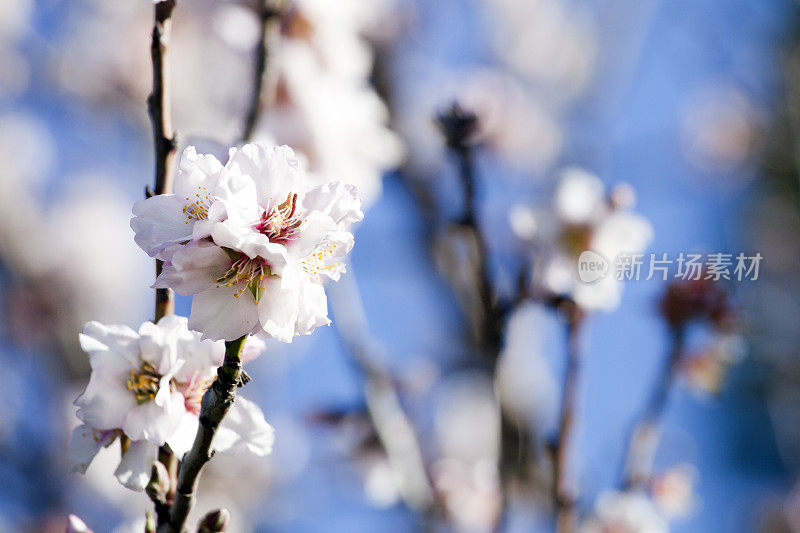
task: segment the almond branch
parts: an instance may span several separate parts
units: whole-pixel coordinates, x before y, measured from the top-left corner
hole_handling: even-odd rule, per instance
[[[169,49],[168,45],[171,33],[172,13],[176,5],[175,0],[164,0],[154,5],[155,11],[151,45],[152,76],[153,82],[152,91],[147,100],[148,110],[152,125],[155,157],[155,178],[154,189],[147,189],[147,197],[155,195],[171,193],[173,189],[174,161],[176,146],[176,140],[172,124],[169,90],[170,86]],[[155,321],[174,311],[174,293],[169,289],[156,289],[155,308]],[[163,265],[162,261],[156,260],[156,275],[160,274]]]
[[[155,165],[154,188],[146,188],[146,197],[171,193],[173,189],[174,159],[176,148],[175,135],[173,131],[169,93],[170,79],[168,48],[171,32],[171,17],[176,4],[174,0],[165,0],[155,4],[151,46],[152,78],[152,91],[147,100],[148,113],[152,124]],[[164,499],[153,497],[157,517],[159,524],[165,523],[168,517],[169,507],[174,495],[177,467],[177,459],[165,445],[159,451],[159,461],[163,463],[170,478],[169,490]],[[174,312],[174,293],[169,289],[156,289],[154,319],[155,323],[166,315]],[[156,277],[161,273],[163,262],[156,259]]]
[[[169,523],[159,527],[159,532],[181,533],[184,529],[188,515],[194,504],[201,471],[213,455],[212,447],[213,439],[220,424],[234,403],[237,387],[242,385],[246,378],[242,370],[241,355],[245,343],[246,335],[233,341],[226,341],[226,350],[223,365],[218,368],[217,378],[203,396],[201,403],[198,430],[192,447],[182,460],[179,468],[175,498],[170,512]]]

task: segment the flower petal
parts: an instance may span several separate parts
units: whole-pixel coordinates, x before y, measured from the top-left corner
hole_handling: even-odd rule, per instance
[[[101,448],[108,446],[117,438],[118,431],[100,431],[86,425],[80,425],[74,429],[68,446],[67,457],[72,464],[70,471],[73,472],[85,473],[87,468]]]
[[[214,340],[233,340],[252,332],[258,322],[258,312],[256,303],[247,290],[238,297],[233,296],[238,293],[238,286],[227,287],[223,284],[218,287],[214,286],[195,295],[193,299],[189,323],[189,328],[203,333],[203,338]]]
[[[152,443],[144,441],[132,441],[127,450],[123,452],[120,463],[114,474],[120,483],[127,488],[137,491],[143,491],[149,482],[151,477],[152,467],[157,458],[158,446]]]

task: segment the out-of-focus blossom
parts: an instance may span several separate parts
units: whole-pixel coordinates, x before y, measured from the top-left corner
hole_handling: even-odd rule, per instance
[[[452,458],[446,458],[436,462],[433,466],[433,477],[438,491],[443,495],[445,505],[451,521],[457,525],[458,531],[490,531],[496,519],[501,505],[500,489],[495,464],[488,460],[471,463]]]
[[[74,515],[70,514],[67,520],[66,533],[93,533],[84,522],[78,517]]]
[[[548,169],[561,152],[563,137],[560,124],[549,110],[537,100],[531,97],[521,84],[511,77],[500,72],[486,71],[478,71],[469,77],[461,87],[459,101],[479,115],[480,131],[478,139],[482,144],[520,168],[543,171]]]
[[[683,149],[689,161],[702,171],[723,176],[719,180],[726,179],[720,185],[729,187],[742,185],[741,181],[732,183],[728,181],[731,176],[743,176],[733,171],[739,170],[754,157],[761,146],[761,118],[746,94],[734,87],[718,85],[704,88],[692,97],[686,105],[683,116],[682,137]],[[747,177],[753,173],[746,173]]]
[[[134,490],[142,490],[150,479],[151,467],[157,456],[159,446],[167,443],[176,455],[181,456],[189,450],[197,429],[201,398],[213,381],[215,370],[223,361],[225,348],[223,342],[202,341],[199,333],[188,331],[186,318],[168,315],[155,324],[146,321],[137,332],[124,326],[105,326],[96,322],[87,324],[81,336],[82,347],[89,354],[92,370],[89,384],[75,403],[79,407],[77,416],[84,424],[74,430],[68,453],[74,471],[84,472],[100,449],[109,446],[118,438],[122,439],[122,458],[115,474],[122,484]],[[274,438],[272,430],[255,404],[238,397],[218,430],[213,446],[218,451],[236,453],[245,449],[258,455],[270,453]],[[263,342],[253,337],[248,344],[242,360],[250,360],[264,349]]]
[[[372,64],[372,53],[362,35],[374,20],[371,14],[378,4],[349,1],[332,3],[318,0],[301,0],[293,3],[293,8],[283,21],[281,37],[271,51],[271,76],[276,80],[275,98],[268,102],[262,114],[257,137],[274,139],[278,143],[291,145],[307,157],[310,170],[314,172],[319,184],[333,177],[356,186],[366,205],[371,205],[380,193],[382,173],[398,165],[404,153],[398,138],[386,127],[390,115],[368,80]]]
[[[519,238],[530,243],[534,255],[533,292],[546,298],[557,296],[570,298],[585,310],[612,310],[618,306],[621,296],[622,283],[617,280],[617,259],[620,254],[640,254],[652,238],[653,230],[648,221],[630,210],[633,201],[628,186],[623,187],[624,194],[616,194],[616,189],[607,197],[602,183],[598,178],[580,169],[572,168],[563,171],[549,207],[541,209],[515,207],[510,214],[511,227]],[[591,282],[584,282],[579,277],[578,257],[586,250],[600,255],[609,265],[605,276]]]
[[[580,533],[667,533],[669,529],[667,520],[659,514],[651,500],[644,493],[631,492],[605,491],[599,495],[596,501],[594,515],[581,526]]]
[[[669,519],[680,518],[685,518],[695,511],[699,505],[698,498],[694,491],[697,475],[697,471],[695,467],[689,464],[684,463],[675,466],[654,477],[650,487],[653,501],[661,513]]]
[[[679,370],[689,386],[696,391],[711,394],[720,393],[728,368],[743,360],[745,353],[745,343],[741,336],[733,334],[724,334],[718,333],[713,336],[710,344],[698,352],[685,354]]]
[[[340,259],[352,249],[353,235],[346,228],[363,217],[354,188],[341,182],[312,187],[290,148],[250,144],[239,150],[231,149],[229,160],[224,167],[209,156],[204,156],[204,171],[195,174],[196,165],[176,178],[176,194],[152,197],[135,204],[132,223],[138,242],[149,254],[168,260],[154,287],[172,288],[181,295],[194,295],[189,325],[207,338],[231,340],[247,334],[262,333],[289,343],[295,335],[310,334],[317,326],[328,324],[326,296],[322,284],[323,277],[336,280],[346,268]],[[189,160],[196,156],[190,147]]]
[[[504,339],[504,345],[498,365],[497,376],[497,387],[501,400],[506,408],[522,420],[532,420],[539,428],[553,421],[558,399],[558,387],[544,354],[541,323],[543,310],[539,305],[528,304],[519,308],[508,318]]]
[[[131,241],[126,212],[131,202],[120,189],[98,172],[70,178],[67,185],[56,189],[50,200],[46,193],[47,179],[54,166],[56,156],[52,138],[45,126],[33,117],[20,113],[0,116],[0,154],[9,162],[0,171],[0,207],[9,219],[0,231],[0,253],[11,276],[4,298],[12,311],[7,324],[8,334],[16,341],[27,346],[38,345],[59,350],[72,371],[84,368],[72,356],[78,353],[75,331],[95,315],[117,322],[140,321],[152,299],[141,289],[152,275],[152,266]]]
[[[258,40],[258,21],[254,11],[232,2],[220,2],[213,0],[194,0],[191,4],[179,2],[174,17],[180,22],[173,25],[170,42],[171,90],[174,121],[184,135],[228,139],[234,138],[240,129],[247,92],[243,87],[250,87],[251,69],[247,54]],[[90,0],[79,15],[70,19],[52,66],[58,81],[67,91],[94,103],[125,110],[135,119],[143,121],[147,118],[141,111],[142,99],[149,93],[151,83],[149,47],[153,21],[153,8],[149,2],[107,2],[100,0]],[[231,18],[238,25],[238,32],[231,31]],[[95,43],[108,43],[99,48]]]
[[[547,100],[562,101],[580,94],[587,85],[594,70],[596,51],[596,35],[588,11],[573,3],[561,2],[557,0],[485,0],[487,11],[498,28],[492,32],[496,53],[511,67],[537,87]]]
[[[497,516],[501,503],[497,473],[499,417],[490,382],[480,375],[468,373],[451,378],[444,384],[435,414],[435,430],[442,458],[433,465],[433,480],[437,489],[444,497],[444,504],[452,521],[465,531],[483,531],[490,529]]]

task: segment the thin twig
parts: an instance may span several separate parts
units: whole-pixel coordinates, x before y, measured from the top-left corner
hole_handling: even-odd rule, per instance
[[[176,142],[172,124],[170,97],[169,41],[171,34],[171,16],[176,4],[175,0],[164,0],[155,4],[151,46],[152,74],[152,91],[147,100],[148,110],[152,125],[155,157],[155,182],[153,191],[148,190],[148,196],[171,193],[173,189],[174,161],[176,149]],[[155,321],[174,311],[174,293],[169,289],[157,289],[155,300]],[[161,261],[156,261],[156,275],[160,274],[163,265]]]
[[[176,149],[175,136],[173,131],[169,90],[170,86],[170,76],[168,48],[171,32],[171,18],[175,5],[175,0],[166,0],[155,4],[151,46],[152,76],[152,91],[147,100],[148,113],[151,120],[154,143],[154,189],[147,188],[146,196],[171,193],[173,188],[173,162]],[[164,500],[153,498],[159,525],[164,523],[168,520],[169,506],[173,502],[176,480],[177,460],[167,446],[162,446],[159,451],[159,461],[163,463],[169,476],[169,489]],[[156,322],[166,315],[174,312],[174,293],[169,289],[156,289],[154,318]],[[156,277],[160,274],[164,263],[156,259]]]
[[[241,353],[245,343],[246,335],[233,341],[226,341],[226,350],[223,365],[218,368],[217,379],[202,397],[198,429],[193,445],[181,462],[179,470],[175,498],[170,514],[170,522],[162,531],[178,533],[183,532],[187,517],[195,501],[200,475],[204,466],[211,458],[213,454],[211,446],[218,427],[234,403],[237,388],[242,382],[242,372]]]
[[[457,158],[460,182],[463,190],[463,214],[456,223],[467,231],[474,244],[474,265],[480,316],[477,344],[488,360],[490,374],[495,377],[500,355],[502,332],[505,315],[511,308],[499,306],[496,301],[489,270],[489,250],[479,222],[475,161],[475,147],[473,139],[479,127],[477,116],[454,102],[448,110],[437,117],[438,124],[448,147]],[[524,480],[530,470],[532,437],[525,424],[519,420],[500,404],[500,450],[497,464],[502,490],[502,506],[495,522],[496,528],[501,528],[510,503],[514,480]]]
[[[351,269],[349,273],[329,290],[331,303],[336,320],[336,329],[346,347],[351,360],[364,378],[365,399],[370,421],[392,469],[402,498],[410,508],[424,515],[431,515],[436,505],[433,486],[429,478],[416,432],[404,411],[394,382],[374,355],[376,343],[371,337],[356,280]]]
[[[480,339],[483,346],[495,361],[499,352],[502,324],[494,297],[488,263],[489,256],[488,247],[479,223],[477,203],[473,138],[478,128],[477,115],[462,108],[458,103],[454,103],[448,110],[437,117],[439,126],[445,138],[447,145],[458,159],[459,176],[464,194],[463,214],[457,223],[468,230],[474,241],[476,250],[475,265],[482,323]]]
[[[575,504],[577,497],[577,487],[574,479],[570,479],[570,449],[573,444],[580,375],[581,351],[580,329],[583,322],[583,315],[577,306],[571,305],[567,313],[567,364],[562,395],[562,401],[558,435],[554,452],[554,498],[556,507],[557,533],[571,533],[576,530],[577,520],[575,513]]]
[[[257,8],[260,21],[259,43],[256,52],[256,58],[252,80],[252,88],[245,117],[245,122],[240,142],[244,143],[251,140],[262,110],[265,104],[264,99],[264,85],[269,55],[269,43],[270,29],[275,19],[280,17],[285,11],[289,2],[284,0],[259,0]]]
[[[622,485],[624,489],[640,488],[647,484],[651,475],[653,458],[657,447],[659,436],[659,429],[669,394],[679,370],[682,359],[685,333],[683,327],[676,327],[671,332],[671,344],[668,357],[666,358],[662,372],[646,408],[631,434],[629,441],[624,468],[624,476]]]

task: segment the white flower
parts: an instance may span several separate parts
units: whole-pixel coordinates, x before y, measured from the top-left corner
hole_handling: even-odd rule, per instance
[[[78,418],[90,427],[102,430],[120,429],[132,440],[148,440],[160,445],[172,434],[184,408],[184,398],[178,391],[172,390],[169,382],[185,361],[178,358],[175,342],[167,340],[168,332],[163,331],[164,326],[177,324],[173,317],[166,317],[157,325],[146,321],[140,328],[138,333],[125,326],[106,326],[96,322],[87,323],[80,337],[82,349],[89,354],[92,371],[89,383],[83,393],[75,402]]]
[[[328,176],[334,176],[356,186],[368,206],[379,197],[383,172],[398,167],[404,154],[402,145],[395,134],[388,129],[389,115],[387,108],[370,85],[366,77],[358,78],[343,77],[319,64],[318,53],[299,40],[293,39],[282,43],[276,53],[274,66],[279,85],[279,100],[263,112],[259,127],[259,135],[292,145],[306,156],[317,183],[324,183]]]
[[[603,185],[597,177],[579,169],[571,168],[564,171],[554,193],[551,207],[540,209],[517,207],[512,210],[510,216],[511,227],[520,238],[531,243],[535,253],[534,274],[534,289],[545,294],[570,297],[585,310],[612,310],[619,305],[622,286],[616,275],[616,259],[621,254],[635,254],[643,252],[653,235],[652,227],[646,219],[629,211],[633,201],[631,188],[623,184],[612,190],[610,196],[605,195]],[[591,283],[581,281],[578,276],[578,256],[587,249],[600,254],[610,265],[604,277]]]
[[[580,533],[667,533],[669,529],[666,519],[658,513],[650,499],[644,494],[637,492],[628,492],[606,491],[599,495],[595,505],[595,516],[582,525]]]
[[[89,385],[75,403],[79,408],[77,416],[84,423],[74,430],[68,451],[73,471],[84,473],[100,449],[123,437],[121,460],[115,474],[122,485],[135,490],[143,490],[150,478],[152,464],[156,460],[159,446],[166,443],[179,458],[190,449],[197,430],[202,396],[214,380],[217,367],[223,363],[225,349],[224,343],[201,339],[201,334],[188,330],[186,318],[168,315],[155,324],[146,321],[137,332],[124,326],[107,326],[94,322],[87,323],[81,336],[81,346],[89,353],[92,370]],[[259,407],[239,396],[218,430],[213,446],[216,451],[234,453],[245,450],[258,455],[270,454],[274,436]],[[245,364],[263,351],[264,344],[259,338],[250,338],[243,352],[242,359]]]
[[[213,166],[219,171],[215,180],[203,181],[203,193],[164,195],[164,199],[154,197],[137,204],[131,225],[137,232],[137,242],[151,254],[169,260],[153,287],[170,287],[181,295],[194,295],[189,327],[203,333],[203,338],[231,340],[248,334],[261,333],[289,343],[295,335],[311,333],[317,326],[327,324],[327,300],[322,285],[323,277],[337,280],[345,269],[340,260],[353,246],[353,236],[346,228],[363,217],[354,187],[336,182],[311,188],[290,147],[270,147],[253,143],[231,151],[226,165]],[[176,186],[185,191],[189,173],[177,175]],[[176,230],[181,225],[194,227],[190,233]],[[204,223],[200,230],[195,212]],[[203,202],[195,204],[199,194]]]
[[[189,147],[183,152],[175,184],[175,193],[155,196],[135,203],[133,209],[134,217],[131,221],[131,226],[135,233],[135,242],[150,256],[169,261],[174,250],[187,241],[200,239],[208,236],[214,223],[225,218],[225,209],[223,201],[229,192],[226,182],[221,177],[223,170],[221,163],[212,155],[198,155],[193,147]]]

